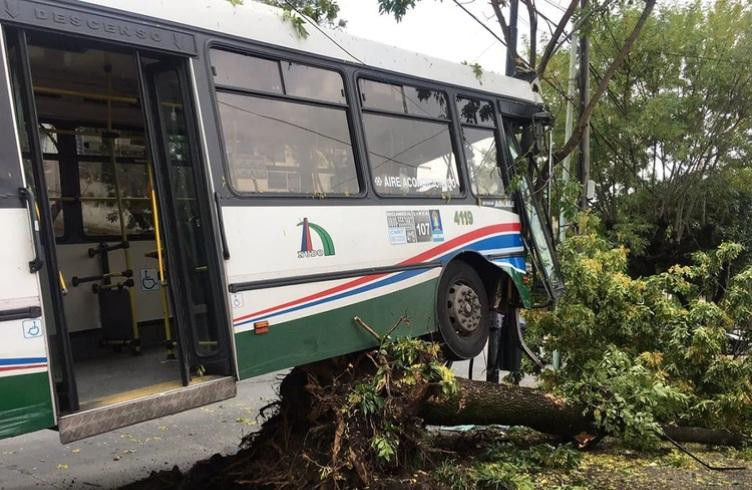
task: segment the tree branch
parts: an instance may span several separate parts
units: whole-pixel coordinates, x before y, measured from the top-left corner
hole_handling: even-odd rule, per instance
[[[502,31],[503,36],[507,46],[509,46],[510,42],[510,38],[509,25],[508,25],[501,9],[502,4],[502,0],[491,0],[490,2],[493,8],[496,17]],[[516,56],[516,52],[512,54]]]
[[[646,0],[644,9],[634,28],[625,42],[621,50],[606,71],[596,90],[592,95],[588,104],[578,119],[577,125],[572,135],[562,148],[555,154],[555,163],[559,163],[577,147],[581,140],[584,130],[589,123],[590,118],[601,97],[605,93],[612,78],[624,62],[626,58],[651,14],[657,0]]]
[[[543,52],[539,65],[537,67],[536,71],[539,77],[542,76],[550,60],[555,52],[559,39],[564,31],[566,25],[576,10],[579,0],[571,0],[571,2],[555,29]]]
[[[530,68],[534,70],[536,66],[537,46],[537,10],[535,4],[535,0],[522,0],[527,9],[528,13],[530,32],[530,55],[529,64]]]

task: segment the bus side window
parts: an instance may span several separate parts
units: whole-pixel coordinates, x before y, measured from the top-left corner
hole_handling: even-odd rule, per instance
[[[231,187],[240,194],[279,194],[323,197],[327,195],[349,196],[359,194],[360,187],[350,133],[343,79],[339,72],[286,61],[274,61],[213,49],[211,53],[220,116]],[[254,66],[261,64],[273,64],[270,74],[258,79]]]
[[[360,79],[359,84],[361,99],[363,103],[363,119],[368,157],[375,189],[380,195],[433,197],[460,196],[461,191],[458,166],[451,140],[451,125],[446,94],[438,90]]]
[[[505,197],[505,192],[499,160],[499,152],[497,146],[497,133],[493,106],[491,102],[473,98],[457,97],[458,112],[460,116],[462,136],[471,190],[476,197],[500,198]]]

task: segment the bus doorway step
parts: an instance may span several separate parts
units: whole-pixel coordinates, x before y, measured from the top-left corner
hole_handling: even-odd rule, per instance
[[[236,393],[236,380],[232,377],[223,377],[200,382],[194,382],[190,385],[114,404],[82,411],[60,417],[58,427],[61,443],[65,444],[96,435],[149,420],[195,408],[234,397]]]

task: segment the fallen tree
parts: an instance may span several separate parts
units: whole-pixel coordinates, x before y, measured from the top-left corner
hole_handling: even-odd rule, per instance
[[[561,249],[564,276],[568,286],[564,299],[551,311],[528,312],[527,338],[541,351],[563,350],[566,359],[562,369],[537,373],[541,389],[456,379],[442,359],[440,345],[415,339],[393,340],[354,318],[353,328],[362,328],[379,340],[374,350],[296,368],[282,380],[279,400],[262,411],[266,419],[260,431],[245,437],[239,453],[229,458],[216,457],[196,465],[186,476],[177,471],[154,475],[159,488],[289,488],[416,487],[415,473],[438,467],[443,460],[461,461],[460,450],[443,447],[426,425],[522,425],[587,448],[604,436],[613,436],[619,443],[638,448],[655,447],[663,436],[675,441],[735,445],[744,443],[752,425],[752,368],[749,355],[725,353],[726,331],[752,322],[752,267],[734,273],[734,260],[742,251],[741,245],[725,244],[717,250],[696,256],[694,265],[678,267],[658,276],[634,279],[626,275],[626,250],[613,247],[593,233],[571,237]]]
[[[583,407],[570,404],[563,397],[552,395],[541,390],[503,383],[499,384],[457,378],[458,388],[457,394],[451,397],[428,397],[420,410],[421,417],[427,424],[448,426],[457,425],[490,425],[525,426],[543,433],[578,439],[579,445],[587,445],[599,432],[592,417]],[[735,446],[741,446],[746,440],[743,434],[736,432],[698,427],[683,427],[672,425],[662,425],[660,435],[669,437],[677,442]]]
[[[550,394],[538,389],[523,387],[506,383],[496,384],[457,378],[458,389],[456,395],[449,397],[428,397],[421,409],[420,414],[427,424],[448,426],[465,424],[482,425],[495,424],[513,426],[526,426],[541,432],[567,437],[573,437],[583,432],[595,433],[592,417],[583,414],[583,408],[568,404],[564,398]]]
[[[223,488],[287,488],[420,487],[413,476],[416,471],[434,468],[448,457],[459,457],[457,448],[442,447],[426,425],[521,425],[555,436],[558,441],[575,439],[582,448],[603,434],[588,410],[538,389],[455,378],[443,362],[439,345],[414,339],[396,341],[385,341],[378,349],[295,368],[283,380],[279,389],[280,399],[261,412],[267,417],[260,430],[244,438],[239,453],[226,457],[217,455],[196,465],[184,475],[177,469],[152,475],[148,480],[130,487],[140,489],[163,488],[198,489]],[[671,428],[671,437],[680,440],[721,444],[736,444],[742,441],[741,435],[696,428]],[[422,487],[431,488],[431,481],[425,480]]]

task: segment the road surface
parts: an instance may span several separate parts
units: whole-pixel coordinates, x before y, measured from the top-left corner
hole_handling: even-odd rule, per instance
[[[169,469],[176,465],[182,469],[188,468],[195,462],[217,453],[226,454],[235,451],[242,437],[258,427],[257,417],[261,408],[276,398],[275,387],[283,373],[274,373],[238,383],[238,394],[236,398],[179,414],[165,417],[66,445],[60,445],[57,431],[47,430],[0,441],[0,490],[37,488],[72,489],[112,488],[141,479],[152,471]],[[484,354],[474,362],[474,379],[484,379]],[[468,361],[453,364],[454,372],[463,378],[468,376]]]

